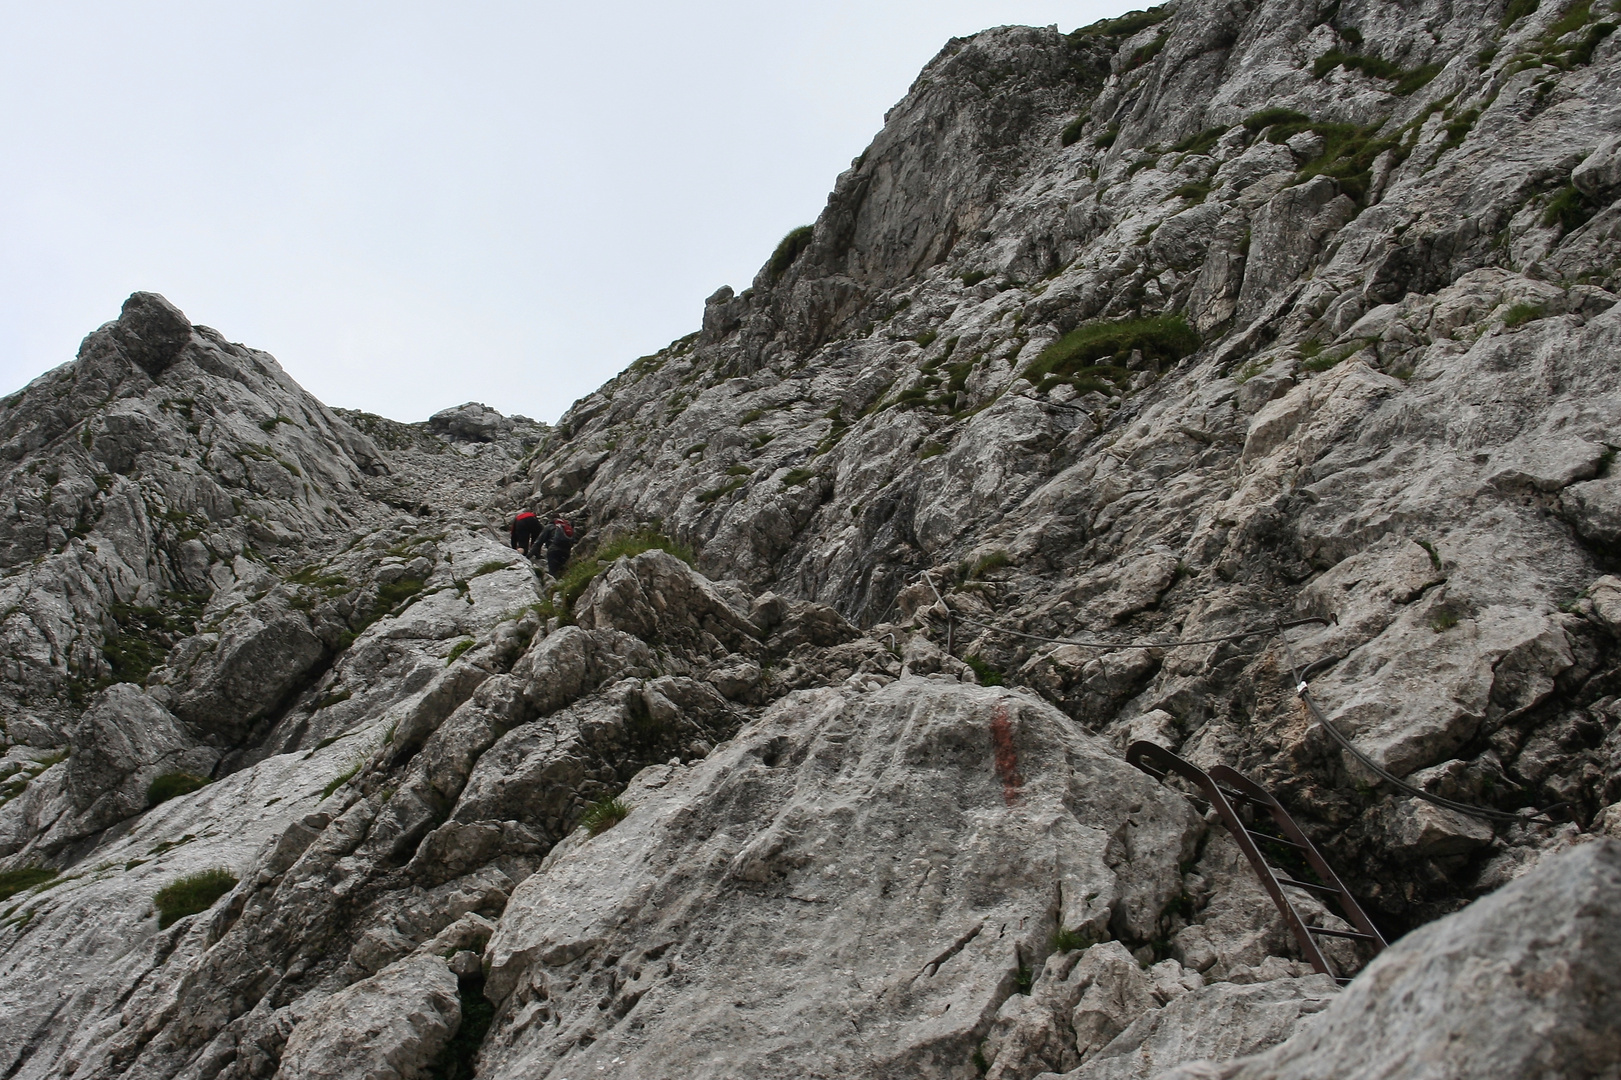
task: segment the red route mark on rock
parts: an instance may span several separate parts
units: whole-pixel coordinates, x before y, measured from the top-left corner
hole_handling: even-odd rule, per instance
[[[1003,785],[1003,799],[1010,808],[1017,804],[1020,798],[1020,792],[1024,779],[1017,771],[1017,754],[1014,746],[1012,728],[1006,706],[998,706],[993,714],[991,730],[997,774]]]

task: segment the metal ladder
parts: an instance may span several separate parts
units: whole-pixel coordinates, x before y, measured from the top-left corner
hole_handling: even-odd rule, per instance
[[[1132,743],[1125,756],[1128,762],[1158,780],[1173,772],[1198,787],[1234,838],[1293,933],[1305,957],[1317,972],[1331,976],[1342,985],[1351,980],[1337,973],[1315,940],[1317,936],[1343,937],[1370,944],[1375,954],[1388,944],[1308,837],[1304,834],[1276,799],[1258,784],[1227,766],[1215,766],[1208,773],[1156,744],[1140,741]],[[1286,887],[1335,900],[1345,920],[1357,929],[1343,930],[1308,925],[1289,899]],[[1322,884],[1299,880],[1268,863],[1257,842],[1271,842],[1298,851]],[[1274,836],[1251,829],[1239,815],[1233,803],[1245,804],[1267,812],[1282,836]]]

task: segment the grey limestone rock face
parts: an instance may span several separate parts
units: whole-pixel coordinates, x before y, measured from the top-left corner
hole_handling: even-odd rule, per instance
[[[72,753],[68,761],[67,790],[82,818],[76,827],[86,835],[134,815],[147,808],[147,786],[162,775],[174,772],[209,777],[220,756],[219,751],[200,745],[168,711],[131,684],[119,684],[107,689],[92,703],[70,735]]]
[[[481,403],[470,402],[460,406],[440,411],[429,418],[427,425],[429,430],[442,436],[457,440],[489,443],[511,434],[520,423],[531,423],[522,418],[509,418]]]
[[[361,1076],[374,1080],[422,1080],[461,1020],[457,981],[444,959],[430,954],[404,960],[331,996],[296,1025],[283,1051],[276,1075],[283,1080],[347,1080]]]
[[[1615,4],[1548,1],[1506,25],[1502,1],[1320,4],[1185,2],[1080,29],[1002,27],[947,42],[834,188],[825,211],[741,290],[716,290],[696,332],[635,363],[548,427],[471,402],[414,425],[322,406],[270,359],[140,292],[67,363],[0,401],[0,874],[0,1076],[264,1080],[280,1076],[902,1076],[1401,1075],[1405,1067],[1577,1076],[1614,1062],[1614,942],[1599,917],[1621,824],[1621,591],[1613,457],[1621,447],[1621,221]],[[1396,944],[1337,996],[1309,972],[1242,855],[1193,803],[1120,760],[1138,737],[1272,788]],[[509,547],[504,527],[523,508],[567,513],[585,526],[568,595]],[[1505,814],[1495,822],[1443,810],[1365,772],[1300,704],[1301,679],[1341,734],[1416,789]],[[160,928],[157,893],[198,873],[230,887]],[[209,779],[202,788],[148,807],[146,785],[171,770]],[[1368,958],[1344,940],[1327,949],[1348,973]],[[1332,930],[1328,909],[1302,898],[1302,917]],[[651,550],[598,560],[632,536]]]
[[[1488,1076],[1612,1076],[1621,1057],[1621,1017],[1615,1009],[1621,941],[1610,902],[1621,883],[1621,844],[1603,838],[1549,858],[1514,883],[1465,910],[1415,931],[1381,956],[1314,1024],[1270,1051],[1220,1071],[1221,1077],[1262,1080],[1333,1075],[1349,1078],[1402,1075],[1453,1078]]]
[[[645,771],[627,791],[630,815],[599,837],[576,832],[517,890],[486,953],[489,995],[503,1003],[482,1058],[487,1075],[570,1075],[610,1064],[654,1075],[742,1070],[787,1076],[834,1067],[851,1076],[957,1075],[1025,969],[1040,969],[1056,922],[1093,933],[1149,934],[1180,881],[1176,865],[1202,828],[1179,797],[1160,790],[1068,726],[1056,711],[1026,696],[915,677],[861,696],[825,690],[792,695],[698,765]]]
[[[1327,975],[1316,975],[1246,984],[1220,982],[1176,996],[1162,1006],[1139,1017],[1080,1067],[1064,1074],[1066,1080],[1150,1080],[1169,1068],[1195,1061],[1228,1061],[1284,1042],[1335,1001],[1340,993]]]
[[[192,336],[192,326],[181,311],[157,293],[135,292],[124,302],[119,319],[114,325],[112,333],[126,354],[153,378],[157,378],[173,362]]]
[[[748,621],[747,614],[734,609],[709,581],[663,550],[653,550],[618,562],[597,578],[580,598],[576,611],[577,622],[584,629],[610,628],[651,640],[657,639],[689,652],[711,652],[711,643],[723,654],[757,648],[758,629]]]

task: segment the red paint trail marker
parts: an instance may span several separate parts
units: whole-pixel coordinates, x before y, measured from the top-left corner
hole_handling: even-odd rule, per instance
[[[1006,706],[999,706],[993,714],[991,729],[997,774],[1003,785],[1003,798],[1009,807],[1015,806],[1020,800],[1021,789],[1024,779],[1017,771],[1017,755],[1014,746],[1012,728]]]

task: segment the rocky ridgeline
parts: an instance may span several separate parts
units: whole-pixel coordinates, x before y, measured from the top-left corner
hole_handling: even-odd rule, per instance
[[[1621,496],[1611,470],[1617,415],[1618,41],[1613,3],[1230,5],[1187,1],[1075,31],[1001,28],[948,44],[835,188],[820,219],[788,236],[749,289],[711,296],[699,332],[641,360],[550,428],[473,402],[414,425],[320,405],[274,364],[140,292],[65,365],[0,403],[0,710],[0,1075],[11,1077],[1032,1077],[1599,1076],[1621,1056],[1613,898],[1621,871],[1621,579]],[[1204,808],[1122,760],[1136,738],[1244,770],[1278,792],[1392,936],[1413,929],[1344,989],[1309,968],[1239,851]],[[518,504],[562,507],[588,526],[572,569],[552,582],[507,546],[500,527]],[[1493,823],[1410,798],[1347,757],[1295,699],[1297,671],[1309,663],[1313,696],[1372,761],[1419,789],[1519,817]],[[1363,969],[1367,953],[1327,938],[1340,970]],[[1345,927],[1308,897],[1309,923]]]

